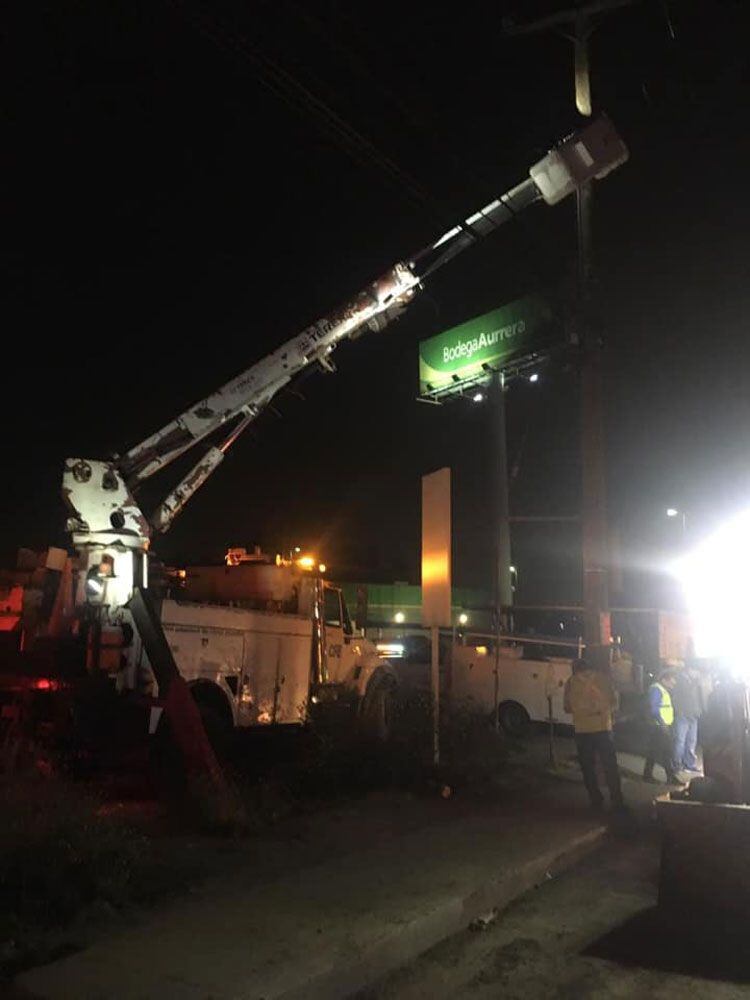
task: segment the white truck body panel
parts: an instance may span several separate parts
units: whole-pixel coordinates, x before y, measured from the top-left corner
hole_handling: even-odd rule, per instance
[[[189,684],[202,680],[215,683],[223,690],[233,708],[235,725],[241,726],[300,723],[306,721],[310,684],[312,637],[312,621],[307,617],[223,606],[187,603],[165,600],[162,605],[161,617],[165,634],[181,674]]]
[[[524,708],[532,721],[546,721],[549,717],[548,696],[552,698],[552,721],[572,725],[572,717],[563,710],[563,694],[565,682],[571,675],[571,659],[551,658],[544,660],[523,660],[521,648],[501,649],[498,664],[498,705],[510,701],[516,702]],[[475,711],[492,714],[495,706],[495,654],[490,650],[482,654],[473,646],[453,645],[452,694],[456,701]]]

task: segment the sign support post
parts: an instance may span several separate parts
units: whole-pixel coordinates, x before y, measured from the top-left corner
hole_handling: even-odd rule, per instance
[[[440,762],[440,737],[439,733],[440,717],[440,678],[439,655],[439,627],[434,624],[431,628],[431,678],[432,712],[432,743],[433,765],[438,768]]]
[[[439,724],[440,720],[440,673],[439,644],[441,627],[450,628],[452,623],[451,618],[451,473],[448,467],[422,477],[422,624],[430,627],[431,643],[432,753],[434,767],[439,766],[440,760]]]
[[[492,487],[492,506],[494,521],[494,560],[495,564],[493,578],[495,626],[494,673],[494,726],[499,731],[498,703],[499,699],[499,682],[500,642],[503,631],[508,632],[508,610],[513,598],[511,574],[511,544],[505,408],[505,380],[502,372],[494,372],[490,386],[489,400],[490,438],[492,449],[490,464]]]
[[[492,454],[491,465],[493,481],[493,514],[495,522],[494,554],[495,558],[494,588],[496,619],[499,634],[501,627],[507,628],[508,609],[513,602],[511,571],[511,546],[505,404],[505,391],[504,378],[502,372],[494,372],[490,390],[490,408]]]

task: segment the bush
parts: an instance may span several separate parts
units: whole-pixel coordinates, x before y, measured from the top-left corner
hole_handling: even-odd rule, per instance
[[[82,908],[94,902],[103,902],[117,907],[143,893],[145,870],[150,862],[149,843],[145,837],[106,814],[97,802],[63,781],[49,780],[31,774],[26,777],[15,776],[0,783],[0,941],[11,939],[26,927],[47,928],[69,920]]]
[[[498,730],[486,713],[479,713],[463,706],[454,706],[444,712],[441,728],[441,755],[445,762],[446,776],[459,785],[489,790],[505,783],[509,758],[516,747],[502,730]]]

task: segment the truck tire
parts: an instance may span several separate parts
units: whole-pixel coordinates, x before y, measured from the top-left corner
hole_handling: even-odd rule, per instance
[[[396,698],[397,686],[394,679],[388,675],[374,678],[371,682],[364,696],[361,713],[361,724],[362,732],[366,739],[383,746],[389,744],[393,738],[396,709]]]
[[[189,777],[185,759],[172,734],[166,713],[162,713],[156,732],[149,742],[150,751],[149,770],[155,789],[160,796],[179,801],[188,793]],[[221,704],[222,693],[204,684],[198,684],[191,687],[191,693],[199,711],[205,732],[217,757],[225,758],[229,752],[233,730],[231,712]]]
[[[202,704],[199,701],[198,706],[205,731],[209,741],[216,754],[220,756],[227,752],[232,730],[223,713],[219,712],[214,706]]]
[[[206,734],[213,749],[217,756],[223,756],[228,752],[233,731],[233,720],[228,706],[222,703],[222,692],[198,683],[190,689],[199,710]]]
[[[517,702],[512,701],[508,701],[501,704],[498,708],[498,720],[500,725],[508,735],[519,737],[525,735],[528,731],[530,723],[530,718],[525,708]]]

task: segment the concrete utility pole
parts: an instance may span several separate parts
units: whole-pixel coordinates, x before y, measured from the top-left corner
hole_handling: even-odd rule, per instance
[[[576,331],[582,348],[581,396],[582,518],[582,543],[584,636],[587,647],[594,647],[608,641],[608,606],[606,484],[602,396],[602,340],[593,327],[591,312],[592,244],[592,185],[590,181],[577,191],[578,283]],[[632,4],[637,0],[600,0],[562,11],[536,21],[518,25],[508,19],[503,20],[507,34],[529,34],[565,26],[573,29],[573,34],[562,32],[575,46],[574,72],[575,102],[579,114],[589,117],[592,113],[588,42],[593,29],[592,17]]]

